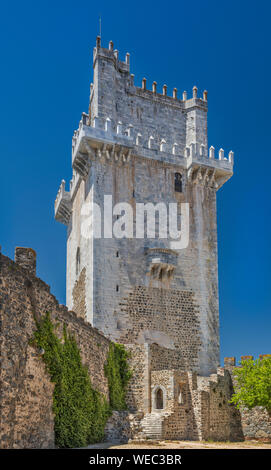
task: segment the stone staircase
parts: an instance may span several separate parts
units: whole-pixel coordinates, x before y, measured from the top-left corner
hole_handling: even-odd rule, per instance
[[[146,438],[157,439],[162,439],[163,435],[163,424],[164,416],[159,413],[158,413],[152,412],[154,413],[148,413],[146,414],[141,422],[142,430],[143,433]]]

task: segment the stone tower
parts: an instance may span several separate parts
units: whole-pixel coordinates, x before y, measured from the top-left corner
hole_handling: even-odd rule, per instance
[[[140,88],[134,85],[134,77],[130,72],[130,54],[126,54],[125,62],[121,60],[111,41],[108,49],[102,47],[98,36],[93,56],[94,79],[90,89],[89,114],[84,113],[72,140],[72,162],[73,174],[68,192],[62,180],[55,204],[55,218],[67,226],[67,306],[114,340],[130,344],[154,343],[175,353],[185,368],[194,370],[203,375],[214,373],[219,363],[219,321],[217,253],[216,191],[231,177],[233,169],[233,151],[226,158],[221,148],[216,157],[213,146],[208,151],[207,132],[207,91],[199,98],[197,87],[193,88],[192,97],[188,98],[185,91],[180,99],[175,88],[172,96],[168,96],[166,84],[158,93],[156,82],[147,90],[145,77]],[[136,214],[136,203],[162,203],[178,203],[178,211],[183,203],[189,203],[189,239],[182,249],[175,249],[171,238],[151,237],[135,238],[136,222],[133,217],[134,235],[121,238],[111,237],[109,220],[112,216],[112,223],[122,217],[121,206],[116,208],[117,203],[128,203]],[[114,213],[103,217],[104,202],[115,207]],[[101,219],[101,237],[93,236],[99,229]],[[102,210],[101,218],[95,208],[98,204]]]

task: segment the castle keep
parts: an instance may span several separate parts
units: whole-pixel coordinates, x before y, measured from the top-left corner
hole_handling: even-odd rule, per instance
[[[102,48],[99,36],[93,54],[94,82],[91,86],[89,114],[84,113],[72,141],[72,159],[73,175],[68,192],[63,180],[55,202],[55,218],[67,225],[67,305],[113,340],[129,344],[156,344],[171,350],[173,356],[178,356],[182,368],[191,369],[205,376],[215,372],[219,362],[219,325],[217,251],[216,192],[233,174],[233,151],[226,157],[222,148],[216,156],[212,146],[208,151],[207,130],[207,91],[200,98],[195,86],[191,97],[184,92],[182,98],[178,98],[176,88],[170,97],[164,84],[162,94],[158,93],[156,82],[149,91],[144,77],[141,88],[134,86],[134,77],[130,72],[130,55],[126,54],[125,62],[121,61],[111,41],[108,48]],[[95,203],[103,208],[105,196],[112,196],[112,206],[126,201],[135,209],[137,203],[178,203],[178,212],[184,202],[189,203],[189,239],[184,249],[174,249],[174,241],[169,238],[140,238],[116,238],[105,232],[100,238],[86,237],[85,228],[88,223],[96,226],[100,221],[93,208]],[[114,221],[119,215],[113,215]]]
[[[152,90],[148,90],[145,77],[140,88],[134,85],[134,77],[130,72],[130,55],[126,53],[125,62],[121,61],[111,41],[108,49],[102,47],[98,36],[93,55],[94,82],[90,89],[89,114],[84,113],[72,141],[72,159],[73,175],[68,192],[63,180],[55,202],[55,218],[67,225],[67,306],[100,330],[112,340],[126,344],[132,353],[137,369],[141,371],[136,380],[137,385],[132,394],[131,409],[145,412],[144,425],[151,435],[167,435],[161,431],[170,412],[169,424],[177,420],[168,436],[194,436],[202,433],[192,427],[193,418],[179,407],[188,389],[191,402],[189,408],[195,414],[193,400],[201,402],[198,413],[206,424],[204,397],[197,382],[196,374],[202,377],[201,386],[210,374],[216,373],[219,365],[219,324],[217,250],[216,192],[231,177],[233,170],[233,151],[226,157],[222,148],[216,156],[212,146],[208,151],[207,128],[207,91],[200,98],[195,86],[191,97],[185,93],[179,100],[176,87],[168,97],[166,84],[158,94],[156,81],[152,85]],[[156,232],[149,237],[144,226],[142,237],[137,237],[136,204],[162,203],[176,203],[182,229],[185,214],[181,211],[182,205],[187,204],[189,217],[186,238],[181,250],[171,237],[158,237]],[[96,238],[93,233],[101,222],[101,216],[95,209],[96,205],[105,209],[105,199],[109,197],[112,207],[128,202],[132,208],[133,230],[128,236],[117,239],[107,225],[108,219],[118,220],[124,206],[120,206],[119,211],[107,212],[102,232]],[[85,233],[88,224],[93,230]],[[153,211],[151,216],[158,224]],[[191,398],[195,389],[197,397]]]
[[[75,337],[94,388],[109,399],[109,385],[103,369],[113,342],[121,342],[130,353],[129,362],[132,373],[127,392],[127,411],[114,411],[106,425],[105,436],[108,441],[151,438],[166,439],[186,439],[241,440],[245,438],[271,438],[270,416],[260,407],[239,412],[229,401],[233,392],[232,372],[236,358],[226,358],[224,367],[219,367],[219,323],[217,245],[216,193],[233,174],[233,151],[226,156],[221,148],[216,154],[212,145],[208,150],[207,131],[207,91],[200,98],[197,88],[193,88],[191,96],[184,92],[180,98],[175,87],[170,97],[165,84],[160,94],[155,81],[149,91],[145,77],[140,88],[134,85],[134,77],[130,72],[130,54],[122,62],[111,41],[108,48],[102,47],[98,36],[93,55],[94,80],[90,88],[89,114],[84,113],[72,140],[72,179],[68,189],[62,180],[55,202],[55,219],[67,226],[67,306],[60,305],[46,284],[36,277],[36,252],[30,248],[16,247],[15,262],[0,253],[0,367],[1,448],[54,448],[53,384],[46,370],[41,351],[31,343],[37,322],[49,311],[54,325],[66,326]],[[171,234],[148,233],[148,221],[158,228],[162,212],[161,203],[176,208],[177,221],[181,231],[180,243]],[[115,223],[122,230],[125,225],[126,236],[115,237]],[[138,226],[138,207],[143,207],[143,215]],[[170,228],[170,217],[167,213],[166,229]]]

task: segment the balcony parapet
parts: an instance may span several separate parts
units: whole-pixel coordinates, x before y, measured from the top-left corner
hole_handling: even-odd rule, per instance
[[[172,279],[174,274],[175,269],[177,264],[178,253],[174,250],[163,248],[150,248],[146,250],[147,272],[148,276],[153,279],[162,281],[166,279]]]
[[[55,202],[55,219],[60,222],[66,225],[68,224],[70,219],[72,206],[71,201],[71,197],[70,192],[66,191],[65,188],[65,180],[62,180],[60,187],[58,191],[57,196]]]

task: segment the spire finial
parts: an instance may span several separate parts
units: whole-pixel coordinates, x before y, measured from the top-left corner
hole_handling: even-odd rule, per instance
[[[99,21],[99,35],[101,39],[101,34],[102,32],[101,27],[102,21],[101,16],[100,14]]]

